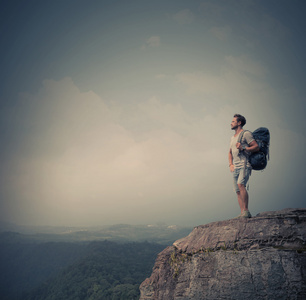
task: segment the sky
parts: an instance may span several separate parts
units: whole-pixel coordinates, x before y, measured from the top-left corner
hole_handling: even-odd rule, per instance
[[[252,214],[291,207],[306,208],[305,167],[306,131],[305,111],[306,77],[306,2],[302,0],[157,0],[153,1],[143,0],[43,0],[35,1],[1,0],[0,19],[0,208],[0,221],[25,225],[90,226],[124,223],[133,224],[154,224],[160,222],[185,226],[193,226],[232,218],[240,213],[228,165],[229,140],[233,134],[230,124],[234,114],[239,113],[246,117],[245,129],[253,131],[259,127],[267,127],[271,133],[270,158],[267,168],[263,172],[253,171],[250,179],[249,208]]]

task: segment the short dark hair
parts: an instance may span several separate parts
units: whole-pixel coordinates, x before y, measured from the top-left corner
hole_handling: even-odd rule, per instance
[[[242,127],[246,124],[246,120],[245,117],[239,114],[235,114],[234,117],[237,118],[237,122],[241,122],[241,127]]]

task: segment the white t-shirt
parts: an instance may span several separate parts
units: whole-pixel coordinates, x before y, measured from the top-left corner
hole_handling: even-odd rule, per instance
[[[246,165],[247,167],[251,168],[251,166],[249,162],[248,161],[247,156],[251,153],[246,151],[239,152],[239,149],[236,148],[236,144],[240,139],[242,132],[236,136],[232,136],[230,144],[230,148],[232,153],[233,161],[233,162],[235,169],[242,168]],[[242,140],[241,142],[242,146],[244,146],[248,147],[250,143],[255,140],[254,139],[252,133],[249,131],[244,131]]]

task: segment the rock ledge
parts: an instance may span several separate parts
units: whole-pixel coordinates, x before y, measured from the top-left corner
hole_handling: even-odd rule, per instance
[[[306,209],[295,209],[289,208],[280,211],[264,212],[250,219],[234,219],[197,226],[188,236],[177,241],[172,245],[161,252],[156,260],[151,277],[146,279],[140,286],[140,300],[150,299],[155,300],[162,299],[166,300],[209,299],[261,299],[306,299]]]

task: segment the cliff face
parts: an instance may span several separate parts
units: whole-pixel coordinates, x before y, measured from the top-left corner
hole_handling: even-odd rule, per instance
[[[306,299],[306,209],[286,209],[281,211],[261,213],[250,219],[234,219],[198,226],[186,237],[177,241],[160,253],[155,263],[151,277],[146,279],[140,286],[140,300],[151,299],[176,300],[199,299],[268,299]]]

